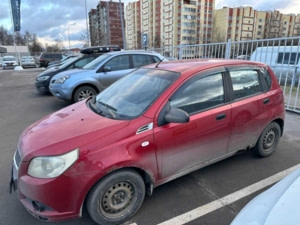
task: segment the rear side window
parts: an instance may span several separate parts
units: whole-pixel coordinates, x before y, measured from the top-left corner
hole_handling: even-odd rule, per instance
[[[270,90],[272,82],[271,76],[270,75],[268,71],[268,70],[265,69],[260,71],[262,75],[262,79],[264,80],[267,87],[265,88],[266,90],[264,91],[266,91]]]
[[[280,52],[282,53],[278,53],[277,64],[282,64],[293,65],[298,64],[300,55],[300,53],[294,53],[296,52],[290,53],[284,53]]]
[[[114,71],[121,70],[130,69],[129,56],[131,55],[120,55],[122,56],[117,56],[112,59],[108,62],[107,62],[105,66],[110,67],[110,71]]]
[[[149,62],[148,64],[147,57],[146,55],[132,55],[133,64],[134,68],[138,68],[143,66],[146,65],[150,64]]]
[[[263,91],[258,72],[254,70],[242,70],[240,71],[231,71],[230,74],[231,80],[232,82],[234,99],[239,99],[254,95],[255,95],[262,92]]]

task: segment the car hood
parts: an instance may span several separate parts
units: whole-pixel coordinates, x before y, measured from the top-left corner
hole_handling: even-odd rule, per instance
[[[48,75],[54,73],[58,70],[56,67],[52,67],[48,69],[39,74],[37,77],[47,76]]]
[[[81,72],[85,70],[81,69],[72,69],[70,70],[64,71],[56,75],[55,78],[59,78],[65,76],[65,75],[69,75],[71,76],[73,75]]]
[[[256,197],[246,205],[230,225],[279,225],[283,224],[294,225],[298,225],[300,220],[299,206],[300,192],[300,169],[298,169],[292,173],[279,182],[269,189]]]
[[[24,161],[27,161],[38,155],[55,155],[62,154],[85,144],[107,136],[112,135],[118,130],[128,125],[128,121],[115,120],[101,116],[95,113],[88,108],[85,101],[80,102],[72,105],[47,116],[24,130],[19,140],[18,148]]]

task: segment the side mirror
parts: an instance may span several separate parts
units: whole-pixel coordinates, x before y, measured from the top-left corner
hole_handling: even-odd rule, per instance
[[[169,122],[170,123],[185,123],[189,122],[189,118],[190,120],[188,113],[178,108],[170,108],[169,112],[165,115],[165,121]]]
[[[110,72],[111,71],[111,67],[107,66],[104,66],[103,71],[106,72]]]

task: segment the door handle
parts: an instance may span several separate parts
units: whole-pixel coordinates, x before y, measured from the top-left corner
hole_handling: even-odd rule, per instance
[[[269,103],[270,99],[269,98],[265,98],[267,99],[264,99],[263,104],[265,104]]]
[[[216,116],[216,120],[221,120],[225,118],[227,116],[225,115],[227,114],[223,113],[221,114],[220,114]]]

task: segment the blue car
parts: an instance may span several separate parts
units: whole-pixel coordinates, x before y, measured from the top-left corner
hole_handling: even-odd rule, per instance
[[[86,65],[81,69],[74,69],[63,72],[56,75],[51,79],[49,87],[51,93],[59,99],[70,100],[74,102],[77,102],[96,95],[118,79],[138,68],[142,66],[168,60],[161,55],[155,52],[133,51],[123,51],[119,52],[112,52],[104,54],[100,56]]]

